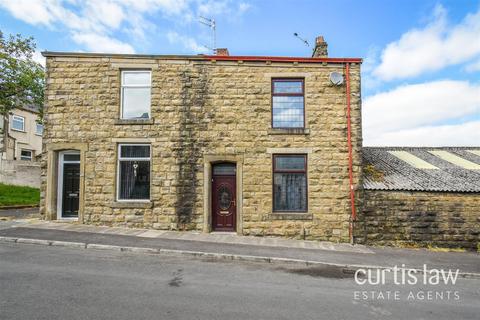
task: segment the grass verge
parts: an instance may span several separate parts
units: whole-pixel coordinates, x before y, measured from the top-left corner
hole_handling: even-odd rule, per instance
[[[22,186],[7,185],[0,183],[0,206],[26,205],[30,205],[35,206],[39,204],[40,196],[39,189],[30,187]]]

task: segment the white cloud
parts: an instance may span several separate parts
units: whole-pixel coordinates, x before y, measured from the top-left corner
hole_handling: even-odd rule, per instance
[[[468,64],[465,68],[466,71],[469,72],[475,72],[480,71],[480,59],[478,59],[478,60],[472,63]]]
[[[480,121],[471,121],[460,124],[452,125],[428,126],[412,129],[384,133],[384,134],[370,137],[364,140],[364,145],[369,146],[431,146],[435,147],[446,146],[478,146],[480,139]]]
[[[229,1],[220,1],[210,0],[204,2],[199,5],[198,10],[199,14],[202,15],[218,15],[224,13],[229,8],[227,2]]]
[[[185,36],[181,35],[176,32],[172,31],[171,31],[167,33],[167,38],[170,43],[174,44],[178,43],[182,44],[185,48],[196,53],[206,53],[209,51],[205,46],[198,44],[196,40],[190,37]]]
[[[44,67],[45,67],[46,63],[45,56],[44,58],[41,54],[41,50],[36,50],[33,54],[32,58],[34,59],[32,60],[38,63]]]
[[[55,5],[55,1],[41,1],[19,0],[0,0],[0,5],[6,9],[16,18],[24,21],[30,24],[37,25],[43,24],[44,25],[50,25],[54,18],[51,13],[48,5]]]
[[[198,7],[198,14],[203,16],[210,17],[217,17],[221,15],[225,16],[228,18],[233,19],[237,18],[243,14],[251,8],[250,4],[246,2],[241,2],[237,4],[235,1],[229,0],[208,0],[204,1],[200,1]]]
[[[190,9],[189,3],[193,1],[190,0],[112,0],[130,9],[139,12],[149,12],[160,11],[165,14],[170,15],[180,15],[187,11],[191,10]]]
[[[114,2],[110,1],[94,1],[96,2],[88,1],[86,7],[86,13],[93,19],[91,20],[99,21],[107,27],[114,29],[118,28],[126,17],[124,12],[121,6]]]
[[[81,45],[85,45],[89,50],[96,51],[115,50],[114,53],[130,53],[134,52],[133,47],[126,43],[112,38],[109,34],[120,26],[125,17],[122,8],[114,2],[116,0],[78,2],[74,1],[69,1],[71,6],[77,5],[76,12],[66,7],[64,1],[58,0],[40,0],[36,1],[20,0],[0,0],[0,5],[6,9],[15,17],[28,23],[36,25],[41,24],[45,25],[51,28],[60,28],[68,30],[72,38],[75,42]],[[94,43],[93,39],[99,42]]]
[[[216,1],[208,0],[35,0],[0,0],[0,5],[16,18],[33,25],[43,25],[50,28],[69,32],[75,42],[93,51],[116,50],[112,53],[127,52],[134,52],[132,45],[118,39],[118,33],[123,33],[135,39],[136,43],[145,40],[146,31],[153,33],[157,31],[154,23],[148,20],[150,16],[159,12],[162,17],[172,20],[178,25],[197,22],[195,17],[200,13],[211,15],[224,15],[237,17],[249,9],[250,5],[245,2],[237,3],[231,0],[220,0]],[[178,33],[175,42],[194,52],[205,52],[204,48],[197,44],[193,38]]]
[[[381,141],[388,145],[389,138],[395,137],[398,142],[400,137],[404,137],[403,144],[407,145],[411,143],[423,142],[429,140],[434,141],[438,138],[433,134],[429,136],[417,139],[412,136],[411,132],[422,132],[423,128],[428,128],[433,131],[437,124],[451,120],[473,117],[480,115],[480,84],[471,84],[465,81],[456,81],[444,80],[418,84],[401,86],[390,91],[380,93],[365,99],[363,103],[363,125],[364,145],[370,145]],[[451,131],[451,135],[456,136],[459,132]],[[471,131],[470,136],[475,136],[475,131]],[[480,138],[477,130],[477,145]]]
[[[73,33],[72,37],[74,41],[85,46],[89,50],[93,52],[116,53],[127,53],[127,54],[135,52],[134,48],[130,45],[104,35],[101,35],[93,33]]]
[[[242,14],[247,11],[251,8],[251,5],[249,3],[241,2],[240,4],[239,2],[238,10],[240,14]]]
[[[373,70],[373,75],[385,81],[406,78],[441,69],[447,66],[466,62],[480,55],[480,42],[479,38],[480,30],[480,10],[473,14],[469,14],[458,24],[453,26],[448,23],[445,10],[440,4],[435,8],[433,21],[428,24],[424,28],[411,30],[403,34],[399,40],[388,44],[381,54],[381,64]]]

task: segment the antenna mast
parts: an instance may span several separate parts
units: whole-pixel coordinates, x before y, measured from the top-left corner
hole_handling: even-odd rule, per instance
[[[212,29],[212,46],[211,48],[207,47],[208,48],[211,50],[212,50],[213,54],[216,54],[217,47],[216,46],[216,23],[214,19],[207,18],[202,16],[199,16],[199,22],[207,26]]]
[[[310,45],[307,40],[304,39],[298,35],[299,34],[295,32],[293,35],[300,40],[308,47],[310,47]]]

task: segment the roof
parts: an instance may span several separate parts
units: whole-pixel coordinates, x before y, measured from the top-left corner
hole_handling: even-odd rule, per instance
[[[17,108],[22,109],[23,109],[23,110],[35,113],[39,113],[40,111],[40,107],[35,105],[22,105],[22,106]]]
[[[416,191],[461,192],[480,192],[480,147],[441,147],[437,148],[429,147],[363,147],[364,188],[368,190],[393,190]]]
[[[273,56],[231,56],[209,55],[165,55],[143,54],[124,54],[102,53],[63,52],[45,51],[41,53],[45,57],[104,57],[128,59],[136,59],[140,58],[147,59],[164,59],[185,60],[210,61],[214,60],[219,61],[251,61],[264,62],[268,61],[273,62],[291,62],[314,63],[362,63],[362,58],[341,58],[319,57],[295,57]]]

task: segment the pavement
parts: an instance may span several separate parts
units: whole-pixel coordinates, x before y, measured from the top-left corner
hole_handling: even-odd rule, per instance
[[[233,234],[162,231],[142,229],[103,227],[67,222],[42,221],[34,219],[0,222],[0,242],[30,243],[51,246],[63,246],[81,249],[88,249],[146,253],[153,254],[186,255],[221,260],[237,260],[272,263],[287,263],[301,265],[318,265],[342,267],[347,272],[353,272],[360,268],[390,268],[395,266],[422,270],[424,265],[429,269],[459,269],[460,275],[469,278],[480,278],[480,254],[470,252],[434,252],[424,249],[404,249],[384,247],[371,247],[339,243],[293,240],[276,238],[240,236]]]
[[[336,267],[314,266],[302,267],[290,264],[257,263],[246,261],[213,260],[187,256],[177,256],[101,250],[93,250],[15,243],[0,243],[0,319],[18,320],[31,319],[67,319],[71,320],[98,319],[124,320],[129,319],[197,319],[201,320],[232,319],[262,319],[266,320],[301,319],[354,319],[358,320],[383,319],[433,319],[437,320],[466,319],[478,319],[480,295],[478,279],[458,279],[454,285],[395,285],[389,277],[384,285],[358,285],[351,274],[342,274]]]
[[[26,218],[38,216],[39,208],[37,207],[21,207],[17,208],[15,207],[11,207],[13,208],[4,209],[0,209],[0,221],[10,220],[15,219],[24,219]]]

